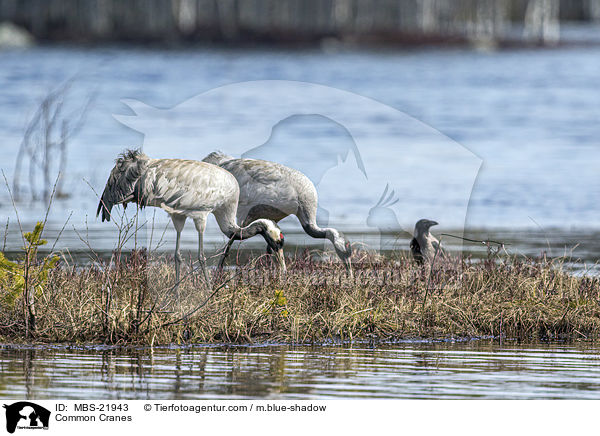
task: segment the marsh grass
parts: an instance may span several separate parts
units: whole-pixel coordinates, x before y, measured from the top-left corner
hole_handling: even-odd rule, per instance
[[[358,340],[385,341],[412,338],[480,337],[487,336],[521,339],[598,339],[600,335],[600,283],[598,278],[569,275],[558,260],[506,258],[472,262],[467,259],[444,259],[432,268],[419,266],[406,257],[388,259],[362,252],[356,258],[354,279],[348,279],[337,261],[316,260],[308,253],[288,259],[288,273],[280,277],[265,255],[213,278],[213,287],[208,289],[193,264],[188,265],[177,292],[173,289],[175,274],[172,258],[163,256],[151,258],[145,250],[135,250],[129,254],[79,267],[62,262],[50,272],[47,284],[37,296],[37,329],[33,341],[50,342],[131,344],[284,342],[299,343]],[[19,342],[24,340],[25,327],[17,307],[4,304],[0,308],[0,337],[2,341]]]

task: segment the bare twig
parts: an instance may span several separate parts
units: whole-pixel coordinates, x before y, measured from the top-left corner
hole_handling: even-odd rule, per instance
[[[60,231],[55,240],[51,248],[51,252],[54,252],[55,247],[59,240],[65,228],[73,214],[73,211],[71,211],[68,217]]]
[[[9,227],[9,217],[7,217],[3,241],[3,247],[2,251],[3,253],[6,249],[7,236]]]
[[[32,200],[36,201],[40,198],[47,202],[50,196],[51,174],[55,169],[60,176],[55,187],[56,192],[59,197],[65,196],[62,188],[67,164],[67,141],[82,128],[88,111],[94,99],[94,95],[88,96],[84,105],[71,113],[64,115],[64,110],[68,93],[75,79],[73,77],[49,92],[42,100],[27,126],[17,154],[13,179],[13,186],[16,202],[21,200],[21,173],[25,165],[28,165],[30,195]]]
[[[481,243],[485,245],[494,244],[496,244],[500,246],[504,246],[511,245],[506,243],[492,240],[481,240],[471,239],[459,236],[449,234],[445,233],[442,233],[441,235],[463,240],[470,242]]]
[[[25,240],[23,231],[21,223],[16,205],[15,200],[11,191],[8,181],[4,172],[4,170],[1,170],[2,174],[10,197],[17,220],[18,223],[21,236],[24,245],[25,247]]]

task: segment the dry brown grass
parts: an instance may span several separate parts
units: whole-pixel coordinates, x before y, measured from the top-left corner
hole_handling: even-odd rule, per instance
[[[315,261],[307,255],[288,260],[289,272],[281,278],[266,259],[260,258],[251,264],[226,272],[209,290],[203,283],[201,274],[189,266],[177,294],[173,293],[174,265],[165,258],[148,261],[145,252],[138,250],[121,261],[80,267],[59,266],[51,274],[45,289],[37,295],[38,319],[34,340],[40,342],[144,344],[277,341],[300,343],[334,340],[363,340],[386,341],[414,337],[429,338],[499,336],[523,339],[600,339],[600,281],[596,278],[574,276],[565,272],[556,261],[507,259],[472,263],[467,260],[444,260],[435,265],[433,272],[405,258],[391,260],[365,254],[355,262],[355,278],[349,280],[337,262]],[[0,339],[5,342],[22,342],[24,327],[18,303],[11,307],[5,304],[0,307]]]

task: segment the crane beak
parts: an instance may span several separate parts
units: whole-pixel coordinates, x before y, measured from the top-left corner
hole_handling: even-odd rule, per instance
[[[351,261],[351,258],[347,258],[344,263],[348,276],[348,278],[352,280],[353,278],[353,273]]]
[[[277,249],[273,251],[273,255],[277,264],[278,265],[281,272],[284,273],[286,272],[286,265],[282,247]]]

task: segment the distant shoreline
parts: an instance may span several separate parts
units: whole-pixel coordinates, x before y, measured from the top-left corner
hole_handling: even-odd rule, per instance
[[[499,0],[495,1],[461,0],[450,2],[442,0],[414,1],[381,0],[366,2],[355,0],[322,1],[260,0],[250,2],[245,0],[217,1],[197,0],[185,1],[137,2],[77,0],[18,1],[0,0],[0,22],[12,23],[26,30],[37,42],[116,43],[157,44],[171,46],[194,43],[246,45],[324,46],[328,47],[364,45],[417,47],[421,46],[472,45],[483,48],[517,46],[554,46],[561,43],[560,26],[566,22],[591,23],[600,21],[600,1],[550,0]]]

